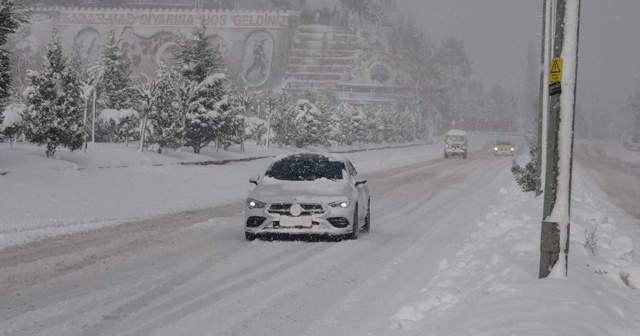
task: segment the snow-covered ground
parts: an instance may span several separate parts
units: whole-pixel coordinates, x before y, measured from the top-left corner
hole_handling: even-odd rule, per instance
[[[16,143],[12,149],[8,143],[0,143],[0,175],[0,197],[3,201],[0,210],[0,248],[18,243],[23,243],[43,238],[119,224],[127,221],[169,213],[219,205],[245,198],[250,186],[248,180],[249,176],[263,173],[271,158],[280,154],[294,152],[289,148],[266,148],[248,144],[243,152],[238,148],[232,148],[228,151],[205,148],[200,153],[168,151],[161,155],[148,150],[140,154],[135,143],[127,147],[121,144],[90,144],[87,152],[59,149],[56,159],[47,159],[43,149],[30,144]],[[332,148],[338,152],[359,151],[351,155],[364,173],[372,172],[412,163],[431,158],[439,157],[441,151],[420,151],[406,145],[389,145],[384,147],[401,147],[390,151],[366,151],[374,146],[359,146]],[[232,161],[218,166],[211,163]]]
[[[571,247],[568,276],[538,280],[539,245],[542,199],[520,192],[509,172],[509,158],[490,158],[488,145],[496,135],[471,135],[472,154],[468,160],[442,162],[441,139],[429,145],[392,149],[360,151],[347,154],[361,173],[376,177],[374,191],[387,190],[388,199],[374,199],[373,231],[356,242],[301,246],[293,242],[252,242],[245,254],[281,249],[282,263],[299,255],[308,258],[309,266],[301,260],[282,270],[283,275],[265,286],[281,294],[254,302],[254,306],[238,307],[239,315],[227,317],[227,321],[242,321],[242,316],[273,316],[288,298],[295,309],[290,315],[310,321],[296,330],[296,322],[259,321],[235,329],[234,335],[254,335],[257,327],[271,326],[258,334],[305,335],[632,335],[640,335],[640,266],[634,254],[635,245],[640,244],[639,219],[619,209],[601,187],[599,178],[578,160],[575,165],[571,217]],[[28,242],[34,250],[47,236],[65,240],[68,234],[120,225],[126,222],[194,209],[238,203],[250,188],[248,176],[262,173],[270,159],[233,162],[223,165],[182,165],[187,163],[274,156],[291,150],[248,145],[245,152],[205,150],[201,155],[185,152],[171,152],[162,155],[111,144],[92,144],[86,153],[60,150],[58,159],[45,159],[43,149],[23,144],[0,144],[0,175],[0,227],[0,247],[7,248]],[[215,292],[191,303],[177,300],[184,293],[195,292],[216,275],[204,269],[202,275],[184,280],[171,294],[164,294],[144,307],[123,324],[133,326],[146,315],[163,328],[138,328],[123,334],[214,334],[217,327],[206,323],[219,322],[234,310],[204,304],[226,304],[225,300],[214,301]],[[63,328],[39,319],[72,302],[46,307],[35,307],[0,324],[0,335],[36,334],[24,329],[27,322],[37,324],[41,334],[65,334],[65,330],[83,330],[76,324]],[[331,270],[324,255],[357,254],[369,246],[373,257],[342,276]],[[361,273],[369,274],[364,281],[341,298],[324,288],[314,272],[339,279],[347,285]],[[479,178],[465,187],[441,177],[434,186],[425,181],[441,167],[452,169],[458,161],[460,166],[444,175],[459,178],[455,169],[469,175],[477,168]],[[617,143],[598,144],[607,155],[630,164],[640,163],[638,154],[627,152]],[[402,214],[405,210],[407,215],[396,223],[430,246],[422,246],[394,231],[394,223],[381,222]],[[291,287],[303,288],[316,282],[314,304],[306,305]],[[444,200],[453,195],[467,195],[464,209]],[[405,190],[394,190],[394,179],[410,179]],[[422,163],[432,165],[432,171],[411,175]],[[202,223],[198,229],[219,227],[224,225],[217,221]],[[386,265],[387,258],[393,260],[389,269],[377,270],[367,265]],[[426,222],[421,205],[436,217]],[[282,287],[276,280],[289,279],[294,286]],[[422,199],[421,188],[442,188],[431,191]],[[256,259],[256,254],[233,257],[240,260]],[[526,160],[526,150],[521,150],[517,160]],[[243,231],[239,228],[223,232],[236,232],[239,240]],[[388,283],[384,279],[403,279],[407,281]],[[379,297],[394,298],[386,302],[374,301]],[[375,323],[363,318],[368,315],[379,319]],[[420,237],[421,230],[435,236]],[[172,301],[182,302],[180,306],[170,306]],[[106,308],[110,301],[102,295]],[[385,291],[376,295],[368,290]],[[318,314],[315,321],[307,314]],[[177,316],[182,310],[192,313]],[[234,285],[220,289],[230,291]],[[277,305],[267,308],[271,300]],[[396,248],[399,254],[389,256]],[[238,306],[244,297],[238,296]]]

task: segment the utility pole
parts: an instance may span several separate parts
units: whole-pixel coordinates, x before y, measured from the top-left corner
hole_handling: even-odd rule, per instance
[[[536,155],[537,155],[535,164],[537,173],[536,180],[536,197],[542,193],[542,185],[541,187],[542,173],[543,129],[544,130],[543,124],[544,115],[546,111],[544,107],[544,100],[546,95],[545,74],[547,72],[545,62],[547,55],[547,45],[548,37],[546,33],[548,24],[547,7],[549,0],[543,0],[542,31],[540,73],[539,101],[537,123],[537,137],[536,141],[537,145]]]
[[[553,57],[551,64],[549,82],[549,108],[547,134],[545,182],[543,216],[541,234],[539,278],[546,278],[560,259],[560,251],[564,251],[564,274],[567,275],[568,263],[570,224],[571,183],[573,152],[573,138],[578,57],[579,17],[581,0],[557,0],[556,6]],[[566,79],[563,83],[563,75]]]

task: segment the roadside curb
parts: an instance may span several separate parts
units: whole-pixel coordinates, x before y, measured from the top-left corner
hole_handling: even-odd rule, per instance
[[[177,163],[180,165],[197,165],[201,166],[216,165],[224,165],[229,163],[238,162],[245,162],[257,160],[267,158],[273,158],[277,156],[261,156],[259,157],[253,157],[237,159],[213,160],[207,161],[185,162]],[[340,154],[347,153],[352,153],[379,150],[415,147],[428,145],[434,142],[430,142],[428,143],[412,144],[396,146],[389,146],[364,149],[337,150],[335,151],[327,151],[330,153]]]
[[[174,165],[191,166],[219,166],[237,162],[246,162],[269,158],[277,157],[274,155],[272,156],[262,156],[232,159],[197,161],[170,163],[162,163],[150,164],[151,167],[157,167]],[[430,145],[433,141],[429,142],[408,144],[406,145],[386,146],[382,147],[368,148],[348,149],[342,150],[328,151],[328,153],[343,154],[362,152],[380,150],[405,148]],[[133,167],[128,165],[115,165],[113,166],[99,166],[94,168],[103,169],[112,169],[116,168],[120,169]],[[0,172],[0,176],[5,176],[11,172]],[[88,169],[86,167],[82,167],[77,169],[79,171]]]

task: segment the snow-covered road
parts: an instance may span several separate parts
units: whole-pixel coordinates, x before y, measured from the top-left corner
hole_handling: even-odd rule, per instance
[[[372,231],[353,241],[245,241],[242,225],[246,184],[236,183],[265,165],[267,160],[216,168],[217,173],[228,172],[234,179],[187,167],[144,168],[145,177],[151,179],[158,174],[188,179],[212,176],[192,197],[206,197],[208,188],[219,183],[225,191],[210,207],[161,215],[69,234],[61,233],[23,245],[8,246],[0,254],[0,335],[278,335],[287,336],[310,335],[550,335],[562,329],[566,335],[635,335],[640,328],[638,285],[640,281],[640,268],[633,257],[634,244],[640,240],[636,219],[607,202],[636,196],[640,181],[623,163],[604,160],[596,145],[578,146],[572,226],[572,248],[570,278],[537,281],[541,200],[517,190],[510,170],[512,157],[492,157],[484,141],[477,141],[469,159],[443,159],[440,146],[432,146],[349,154],[357,168],[368,175],[372,199]],[[122,218],[138,216],[152,208],[145,205],[156,199],[160,208],[167,205],[171,195],[163,194],[141,203],[146,209],[126,208],[117,213]],[[67,216],[75,209],[43,208],[45,212]],[[97,217],[105,210],[94,205],[82,211]],[[87,177],[108,177],[109,172],[87,170]],[[55,192],[64,198],[73,196],[63,186]],[[111,213],[129,199],[110,202]],[[180,199],[198,204],[212,200]],[[137,169],[126,173],[140,180]],[[125,184],[114,181],[114,188],[122,188]],[[150,193],[163,189],[151,185]],[[19,219],[20,211],[14,211],[12,216]],[[176,192],[185,199],[188,192]]]
[[[326,242],[280,241],[245,242],[242,232],[242,202],[167,216],[52,240],[26,247],[8,248],[0,258],[4,270],[0,276],[0,291],[5,299],[0,302],[0,317],[3,335],[20,335],[27,331],[32,335],[177,335],[381,335],[389,331],[389,319],[437,269],[440,260],[461,248],[462,240],[484,215],[499,189],[512,183],[509,158],[494,158],[481,151],[467,160],[438,160],[426,161],[369,175],[372,198],[372,233],[362,235],[357,241]]]

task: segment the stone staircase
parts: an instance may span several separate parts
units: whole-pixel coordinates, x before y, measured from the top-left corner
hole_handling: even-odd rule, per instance
[[[289,61],[285,74],[285,90],[292,92],[302,91],[306,89],[317,90],[322,90],[326,88],[331,88],[345,77],[351,69],[354,55],[362,50],[362,43],[352,30],[330,26],[308,25],[298,27],[293,39],[293,43],[289,55]]]

